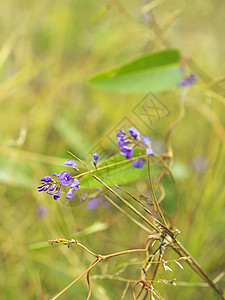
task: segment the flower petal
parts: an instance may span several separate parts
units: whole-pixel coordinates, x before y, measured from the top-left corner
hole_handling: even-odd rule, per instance
[[[139,158],[135,160],[132,164],[133,167],[138,168],[143,168],[144,164],[145,164],[145,160]]]
[[[72,167],[75,169],[77,169],[77,165],[75,161],[74,160],[70,160],[68,158],[64,164]]]
[[[68,192],[66,196],[66,198],[71,200],[73,198],[75,190],[75,188],[71,188]]]
[[[67,186],[71,185],[73,181],[73,176],[72,178],[69,171],[63,171],[59,176],[59,178],[61,185],[66,186]]]

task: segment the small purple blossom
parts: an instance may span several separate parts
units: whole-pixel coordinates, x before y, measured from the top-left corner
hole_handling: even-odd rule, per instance
[[[38,208],[37,212],[40,217],[43,218],[48,215],[49,211],[48,213],[48,208],[47,207],[43,205],[39,205]]]
[[[154,155],[153,149],[151,148],[147,148],[146,151],[146,155],[150,155],[150,156]]]
[[[46,191],[53,186],[54,181],[53,180],[51,176],[46,176],[42,178],[41,181],[41,185],[40,185],[37,187],[39,192]]]
[[[59,190],[56,190],[55,193],[49,192],[50,191],[46,192],[50,195],[53,195],[54,200],[58,200],[56,199],[60,198],[61,194]]]
[[[74,160],[70,160],[68,158],[64,164],[65,164],[65,165],[73,167],[76,171],[77,169],[77,165],[75,161]]]
[[[59,174],[58,173],[54,173],[51,175],[58,177],[59,177]]]
[[[96,209],[100,206],[102,206],[107,209],[110,208],[110,204],[109,203],[104,196],[104,195],[100,194],[102,195],[93,196],[88,199],[87,205],[87,209],[92,210]]]
[[[124,130],[120,129],[118,133],[115,135],[118,137],[124,137],[126,133],[125,132]]]
[[[142,139],[143,144],[147,147],[150,146],[151,142],[150,138],[147,136],[143,136]]]
[[[66,196],[66,198],[71,200],[73,198],[75,190],[75,188],[71,188],[68,192]]]
[[[44,177],[40,180],[46,183],[53,182],[53,178],[52,180],[51,176],[46,176]]]
[[[94,162],[93,163],[96,168],[98,160],[100,157],[97,153],[96,151],[93,155]]]
[[[53,191],[55,189],[56,185],[54,184],[49,187],[49,191]]]
[[[97,153],[96,151],[93,155],[93,159],[96,161],[98,161],[99,157],[100,157]]]
[[[43,186],[40,190],[39,188],[39,191],[47,191],[49,189],[49,185],[47,185]]]
[[[135,127],[131,127],[128,129],[128,133],[122,130],[121,130],[117,133],[118,143],[118,144],[121,148],[121,150],[120,155],[124,156],[128,159],[129,159],[133,156],[134,152],[134,148],[138,147],[142,149],[144,151],[146,151],[146,155],[154,155],[153,149],[151,147],[151,141],[149,137],[147,136],[143,136],[141,137],[140,133]],[[143,168],[143,167],[145,163],[145,159],[138,158],[132,162],[132,166],[136,168]]]
[[[42,184],[37,187],[39,192],[44,191],[46,191],[50,189],[51,190],[53,190],[54,188],[52,189],[52,187],[56,185],[52,184],[53,180],[52,182],[52,179],[50,180],[51,177],[49,176],[45,176],[45,177],[41,179],[42,183]],[[48,181],[45,181],[46,179]],[[45,180],[43,180],[44,178]]]
[[[74,188],[79,189],[80,182],[79,181],[79,180],[75,178],[73,184],[72,182],[71,188]]]
[[[184,87],[193,85],[196,81],[197,80],[197,76],[193,73],[192,73],[188,76],[187,76],[180,81],[179,85],[180,87]]]
[[[135,139],[139,139],[140,137],[140,132],[134,127],[130,127],[132,128],[128,128],[130,129],[128,130],[133,138]]]
[[[73,181],[73,176],[72,178],[69,171],[63,171],[59,176],[59,178],[61,185],[66,186],[67,186],[71,185]]]
[[[146,161],[140,158],[139,158],[135,160],[132,164],[133,167],[138,168],[143,168],[144,165]]]
[[[121,149],[120,155],[125,156],[126,156],[127,159],[130,159],[132,157],[134,149],[132,148],[134,147],[125,146],[124,145]]]
[[[98,208],[99,207],[99,203],[98,199],[95,198],[97,197],[92,197],[88,200],[87,205],[87,207],[89,210],[93,210]]]
[[[129,142],[130,140],[129,139],[125,137],[126,138],[122,137],[118,137],[118,145],[121,147],[126,146]]]

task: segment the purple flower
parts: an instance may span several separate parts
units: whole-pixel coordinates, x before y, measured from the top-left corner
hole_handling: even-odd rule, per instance
[[[53,195],[54,200],[58,200],[56,199],[60,198],[60,196],[61,194],[59,190],[55,190],[57,191],[54,193],[48,191],[47,193],[51,195]]]
[[[46,176],[42,178],[41,181],[41,185],[38,186],[38,190],[39,192],[46,191],[53,185],[52,183],[54,182],[51,176]]]
[[[59,177],[59,174],[58,173],[54,173],[51,175],[58,177]]]
[[[151,140],[150,139],[148,136],[143,136],[142,139],[143,144],[147,147],[151,144]]]
[[[130,159],[132,157],[134,149],[131,147],[127,146],[123,146],[121,149],[120,155],[125,156],[126,156],[127,159]]]
[[[150,156],[154,155],[153,149],[151,148],[147,148],[146,151],[146,155],[150,155]]]
[[[71,188],[74,188],[79,189],[79,187],[80,183],[78,179],[74,179],[74,181],[71,186]]]
[[[96,153],[98,152],[95,152],[93,155],[94,163],[95,168],[97,164],[97,162],[100,156]]]
[[[87,209],[92,210],[97,209],[100,205],[107,209],[110,208],[110,204],[109,203],[103,195],[96,195],[98,196],[93,196],[88,199],[87,205]]]
[[[125,135],[125,131],[124,131],[120,129],[118,133],[115,135],[118,137],[124,137]]]
[[[197,80],[197,76],[193,73],[190,74],[190,75],[184,78],[180,81],[179,86],[184,87],[193,85],[196,81]]]
[[[75,161],[74,160],[70,160],[68,158],[64,164],[72,167],[76,170],[77,170],[77,165]]]
[[[43,185],[40,185],[37,187],[39,192],[48,190],[49,186],[45,184],[41,184]]]
[[[118,137],[118,145],[121,147],[126,146],[128,144],[129,140],[128,138],[120,137]]]
[[[48,208],[47,207],[43,205],[39,205],[38,208],[37,212],[40,217],[42,218],[48,215]]]
[[[132,164],[133,167],[138,168],[143,168],[144,164],[145,164],[145,160],[144,160],[140,158],[139,158],[135,160]]]
[[[53,191],[55,188],[55,184],[51,185],[50,184],[49,191]]]
[[[67,186],[71,185],[73,181],[73,176],[72,178],[69,171],[63,171],[59,176],[59,178],[61,185],[66,186]]]
[[[52,176],[46,176],[40,180],[46,183],[52,182],[54,180],[50,177]]]
[[[87,208],[90,210],[93,210],[98,208],[99,204],[99,201],[95,198],[97,197],[92,197],[88,200],[87,204]]]
[[[75,188],[71,188],[68,192],[66,196],[66,198],[71,200],[73,198],[75,190]]]
[[[98,152],[96,152],[93,154],[93,158],[96,162],[98,160],[100,156],[96,153]]]
[[[39,192],[43,191],[47,191],[48,189],[52,189],[52,186],[56,186],[52,184],[53,181],[51,177],[49,176],[45,176],[45,177],[41,179],[42,183],[42,184],[37,187]]]
[[[134,127],[130,127],[132,128],[128,128],[130,129],[128,130],[133,138],[135,139],[139,139],[140,137],[140,132]]]

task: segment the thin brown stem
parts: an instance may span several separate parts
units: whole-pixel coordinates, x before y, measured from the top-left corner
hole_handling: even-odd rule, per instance
[[[129,219],[140,227],[145,230],[145,231],[150,233],[151,232],[150,229],[149,229],[138,221],[131,216],[123,209],[112,200],[106,195],[103,196],[114,206],[121,212],[126,215]]]
[[[169,228],[167,224],[161,224],[161,228],[156,227],[152,222],[147,219],[128,202],[105,183],[88,169],[86,165],[77,157],[73,154],[71,154],[85,166],[92,176],[121,201],[136,214],[152,228],[157,232],[160,233],[162,229],[165,230],[172,239],[172,241],[170,241],[167,237],[166,239],[172,247],[173,250],[181,257],[185,256],[190,258],[186,260],[187,262],[194,271],[203,279],[209,284],[221,299],[225,300],[223,293],[217,285],[217,284],[212,281],[207,274],[202,268],[200,265],[176,238],[173,233]],[[112,254],[107,258],[115,256],[122,255],[122,251],[121,253]],[[101,259],[99,255],[99,261],[103,259],[105,259],[105,257],[101,257]],[[157,200],[155,196],[156,206],[157,208]],[[87,269],[83,275],[87,273],[88,271]],[[137,249],[135,250],[131,250],[132,252],[137,251]],[[160,211],[162,214],[161,210]]]
[[[162,223],[167,227],[168,227],[168,226],[165,219],[159,204],[158,203],[154,190],[152,183],[151,177],[150,174],[150,157],[148,154],[148,176],[151,192],[153,197],[153,201],[157,212],[159,216]]]
[[[209,278],[209,277],[207,274],[200,265],[191,255],[179,241],[175,238],[173,239],[178,248],[174,247],[172,248],[181,256],[186,256],[190,258],[187,260],[186,260],[187,262],[195,272],[197,272],[201,278],[209,284],[218,295],[221,299],[225,300],[225,295],[224,297],[223,292],[213,280]]]
[[[78,157],[71,153],[71,155],[75,157],[76,159],[82,163],[94,178],[99,182],[118,199],[122,202],[131,210],[136,214],[143,220],[152,228],[158,232],[160,231],[153,223],[146,218],[135,208],[127,201],[122,197],[115,191],[111,188],[99,178],[90,170],[89,169]]]
[[[84,272],[78,277],[73,281],[66,287],[62,290],[55,296],[50,300],[55,300],[57,299],[71,287],[78,281],[86,274],[96,265],[100,262],[100,259],[99,259],[95,261],[96,262],[92,264],[94,265],[92,265]]]

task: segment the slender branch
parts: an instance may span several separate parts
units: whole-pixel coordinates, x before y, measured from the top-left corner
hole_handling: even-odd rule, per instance
[[[170,158],[169,166],[171,166],[173,161],[173,152],[172,147],[170,141],[170,136],[172,132],[175,127],[183,118],[185,114],[185,105],[184,107],[185,99],[187,94],[188,88],[185,88],[181,96],[179,104],[180,108],[180,113],[178,117],[171,125],[168,130],[165,138],[165,142],[168,150],[168,155],[169,155],[171,159]]]
[[[91,294],[91,290],[90,275],[90,271],[91,271],[90,269],[87,273],[87,280],[89,291],[88,295],[87,300],[90,300]],[[97,260],[98,262],[98,258],[97,257],[96,261],[92,262],[90,266],[94,265]]]
[[[90,174],[90,172],[93,173],[106,169],[109,169],[113,167],[125,164],[130,163],[130,160],[125,160],[113,163],[112,164],[100,167],[99,167],[96,169],[89,170],[89,168],[77,157],[71,152],[69,151],[67,151],[69,154],[79,160],[85,167],[88,171],[84,172],[82,172],[78,175],[74,177],[78,177],[83,176]],[[132,158],[134,159],[139,158],[143,158],[146,157],[146,154],[143,155],[135,157]],[[162,154],[162,156],[167,158],[167,154]]]
[[[135,208],[127,201],[122,197],[106,184],[99,178],[90,170],[89,169],[78,157],[71,153],[75,158],[83,164],[94,178],[104,186],[105,186],[107,190],[108,190],[122,202],[135,213],[143,220],[152,228],[158,232],[160,231],[153,223],[146,218]]]
[[[130,220],[140,227],[145,230],[145,231],[150,233],[151,231],[145,226],[131,216],[123,209],[119,206],[112,200],[106,195],[103,196],[114,206],[121,212],[127,216]]]
[[[216,283],[211,280],[207,274],[202,268],[200,265],[185,248],[176,238],[172,239],[174,240],[175,244],[177,244],[179,248],[174,248],[176,247],[172,248],[180,255],[189,257],[190,258],[186,260],[193,270],[199,274],[201,278],[205,280],[213,289],[218,295],[221,299],[225,300],[225,296],[223,295],[223,291],[218,287]]]
[[[163,176],[168,172],[173,183],[175,189],[176,197],[176,208],[175,217],[173,223],[176,223],[177,215],[178,215],[179,203],[179,193],[177,184],[175,179],[171,171],[169,166],[167,164],[161,157],[160,155],[154,154],[154,157],[157,158],[164,167],[165,169],[165,173],[163,173],[160,179],[160,183],[161,183]],[[162,197],[161,195],[160,199]]]
[[[141,252],[145,252],[147,251],[146,247],[145,249],[133,249],[119,252],[115,253],[114,253],[107,255],[101,256],[105,259],[106,259],[114,257],[121,255],[134,253]]]
[[[159,220],[155,218],[152,212],[145,206],[144,205],[142,202],[129,192],[121,187],[122,186],[117,185],[109,178],[108,178],[118,189],[124,192],[130,197],[138,203],[146,213],[150,215],[156,223],[162,227],[165,225],[163,224],[159,221]],[[129,216],[128,214],[127,216]],[[119,210],[119,207],[118,208]]]
[[[92,264],[94,265],[92,265],[84,272],[72,282],[66,287],[55,296],[50,300],[55,300],[57,299],[65,292],[71,287],[78,281],[86,274],[96,265],[102,260],[100,259],[99,259],[95,261],[96,262]]]
[[[163,224],[168,227],[168,226],[165,219],[159,204],[158,203],[153,187],[150,174],[150,157],[148,154],[148,176],[151,192],[152,192],[153,200],[155,206],[159,216]]]
[[[176,281],[174,278],[173,280],[159,279],[160,280],[156,280],[152,281],[152,283],[169,284],[171,284],[175,286],[185,286],[190,287],[188,286],[194,287],[198,287],[209,288],[209,284],[206,282],[192,282]],[[96,280],[97,279],[106,279],[117,280],[123,282],[130,283],[134,283],[137,281],[134,279],[130,279],[118,276],[116,274],[110,275],[112,274],[104,274],[102,275],[93,275],[89,278]],[[225,274],[225,272],[221,272],[213,281],[215,283],[217,283]],[[172,262],[176,260],[170,260],[172,261],[166,261],[168,262]]]
[[[70,240],[61,238],[58,238],[54,240],[49,240],[49,244],[52,245],[60,243],[62,243],[62,242],[69,247],[71,243],[72,244],[75,244],[81,247],[86,251],[93,256],[95,256],[97,259],[99,256],[90,250],[85,246],[79,242],[77,240],[73,239]]]
[[[223,293],[217,285],[217,284],[212,281],[207,274],[202,268],[200,265],[191,255],[184,247],[175,237],[173,232],[169,229],[167,225],[162,223],[161,228],[165,230],[172,239],[172,242],[170,239],[166,238],[166,239],[172,247],[177,254],[182,257],[185,256],[190,257],[186,261],[196,273],[208,283],[220,297],[221,299],[225,300]],[[117,193],[94,174],[88,168],[80,159],[73,154],[71,152],[71,154],[85,166],[92,176],[104,186],[121,201],[129,208],[135,213],[143,220],[152,228],[155,229],[156,232],[160,233],[161,229],[155,226],[152,222],[147,219],[128,202]],[[171,245],[173,241],[174,245]],[[157,199],[156,202],[157,204]]]

